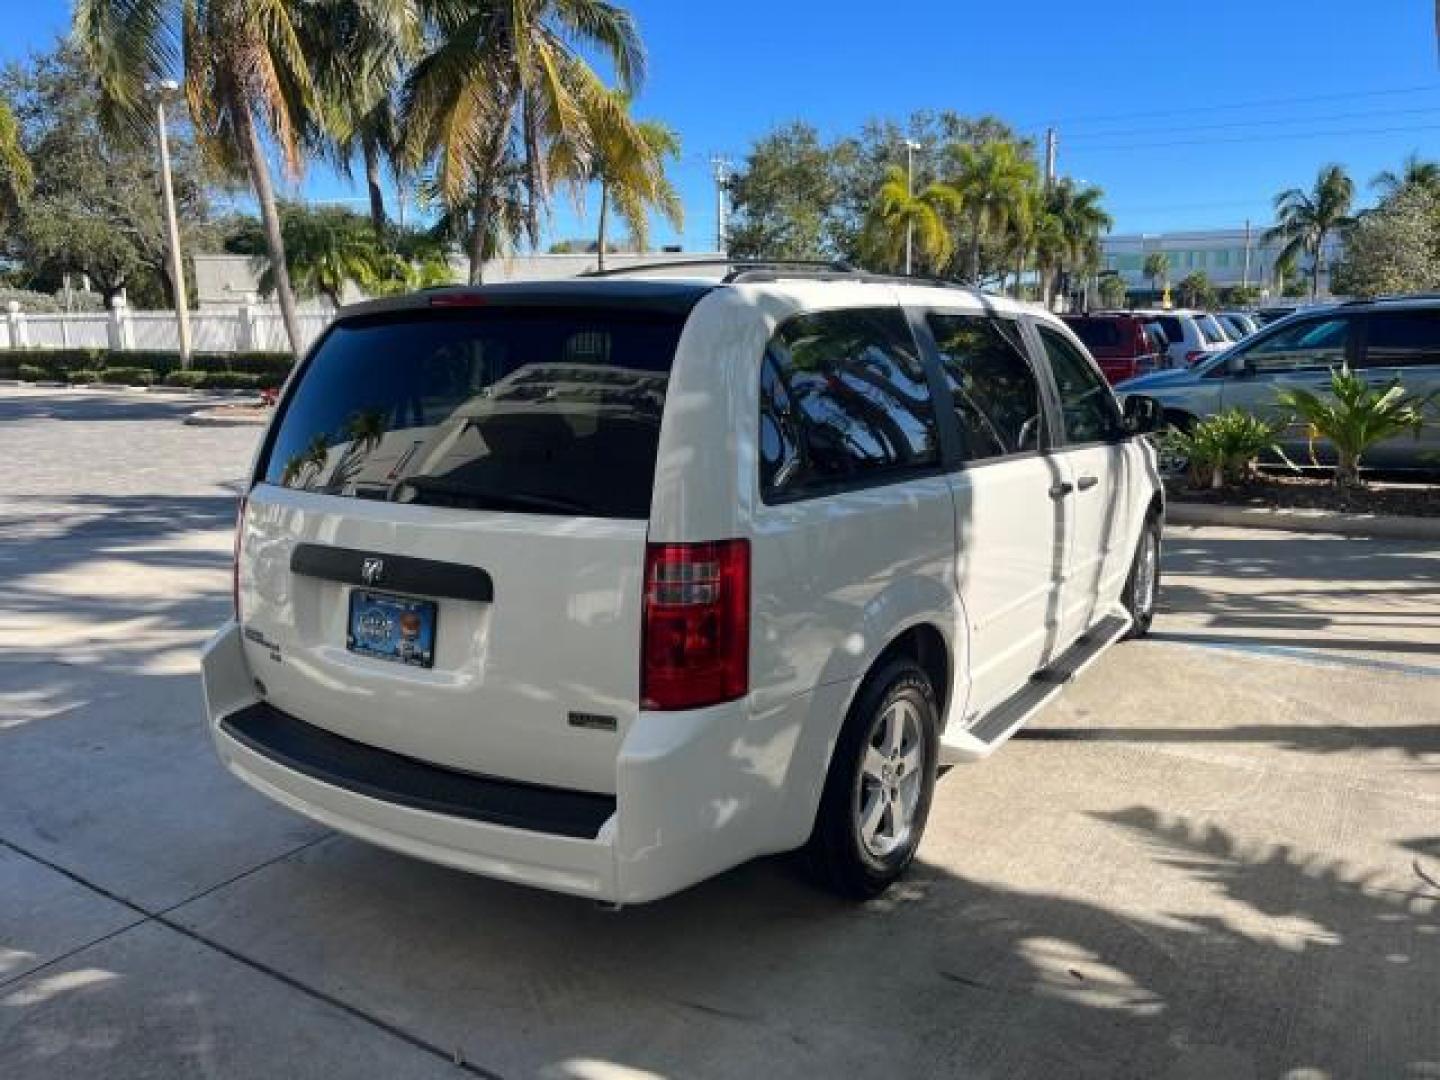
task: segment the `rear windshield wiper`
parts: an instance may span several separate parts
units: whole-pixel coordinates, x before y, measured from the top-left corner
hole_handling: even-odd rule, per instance
[[[390,501],[481,509],[551,512],[586,515],[592,515],[596,512],[591,505],[560,497],[520,492],[498,492],[478,490],[471,486],[435,477],[418,476],[397,482],[391,489]]]

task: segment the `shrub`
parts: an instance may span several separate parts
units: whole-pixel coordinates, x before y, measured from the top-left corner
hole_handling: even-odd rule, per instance
[[[163,377],[163,384],[167,386],[198,388],[211,373],[193,369],[171,371]]]
[[[54,378],[54,374],[46,369],[36,365],[23,363],[18,366],[18,378],[25,381],[47,381]]]
[[[134,386],[151,386],[156,380],[156,373],[149,368],[128,366],[124,367],[107,367],[100,373],[101,381],[109,383],[121,383]]]
[[[1343,488],[1361,484],[1360,465],[1363,454],[1378,442],[1403,434],[1419,435],[1426,421],[1425,412],[1435,395],[1423,398],[1407,394],[1398,379],[1379,389],[1370,387],[1366,380],[1349,369],[1344,367],[1331,370],[1331,391],[1327,398],[1298,387],[1280,391],[1277,396],[1281,405],[1309,425],[1312,462],[1315,437],[1330,439],[1337,452],[1336,483]]]
[[[73,385],[79,385],[99,382],[102,378],[102,373],[95,370],[76,369],[65,373],[65,381]]]
[[[247,373],[231,371],[207,372],[206,377],[200,385],[206,389],[259,389],[261,376]]]
[[[106,366],[108,370],[113,364],[116,368],[123,367],[127,369],[145,369],[153,372],[158,379],[163,379],[166,374],[180,367],[180,358],[178,353],[158,350],[139,350],[135,351],[113,352],[107,354]]]
[[[1187,432],[1172,428],[1160,437],[1162,451],[1185,463],[1191,486],[1220,489],[1228,482],[1243,482],[1253,476],[1256,459],[1268,450],[1284,458],[1277,444],[1278,435],[1287,425],[1284,420],[1265,421],[1236,407],[1198,421]]]
[[[194,369],[219,372],[225,371],[259,375],[279,374],[283,377],[294,363],[289,353],[252,352],[248,353],[227,353],[197,354],[191,358]]]

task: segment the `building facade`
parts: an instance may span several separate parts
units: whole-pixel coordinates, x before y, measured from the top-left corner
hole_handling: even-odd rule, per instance
[[[1203,272],[1216,287],[1250,286],[1262,289],[1262,296],[1278,296],[1280,291],[1275,265],[1283,244],[1262,239],[1268,225],[1248,228],[1220,229],[1163,233],[1113,234],[1102,238],[1102,269],[1119,275],[1132,291],[1149,291],[1153,286],[1143,269],[1147,256],[1156,251],[1163,251],[1169,258],[1168,282],[1172,286],[1192,273]],[[1329,269],[1344,250],[1337,237],[1328,240],[1323,253],[1320,292],[1328,293]],[[1302,260],[1297,272],[1308,279],[1308,260]]]

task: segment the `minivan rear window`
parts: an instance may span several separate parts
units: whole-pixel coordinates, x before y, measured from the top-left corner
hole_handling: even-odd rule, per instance
[[[1118,349],[1122,344],[1121,325],[1120,320],[1097,318],[1066,318],[1065,322],[1088,348],[1106,350]],[[1130,328],[1127,322],[1124,327]]]
[[[609,309],[514,308],[408,313],[336,325],[304,366],[273,436],[260,472],[265,483],[339,496],[467,509],[640,519],[648,517],[661,418],[670,370],[684,319],[681,315]]]

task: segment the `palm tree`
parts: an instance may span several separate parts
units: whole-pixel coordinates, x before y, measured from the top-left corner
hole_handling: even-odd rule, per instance
[[[19,123],[7,103],[0,99],[0,227],[11,228],[18,220],[34,184],[34,176],[31,164],[22,146]]]
[[[1150,280],[1152,293],[1158,293],[1160,289],[1159,283],[1163,280],[1167,282],[1170,268],[1170,262],[1168,254],[1163,251],[1152,251],[1145,256],[1142,272],[1144,276]]]
[[[1079,269],[1099,265],[1099,237],[1113,226],[1113,220],[1100,204],[1103,194],[1102,190],[1093,186],[1079,187],[1071,178],[1063,178],[1049,189],[1046,200],[1048,215],[1054,219],[1058,238],[1055,250],[1057,257],[1055,268],[1058,274],[1070,266]]]
[[[967,274],[971,282],[978,284],[980,277],[980,258],[982,242],[993,233],[1003,230],[1010,215],[1016,212],[1028,186],[1034,183],[1036,174],[1034,163],[1024,156],[1015,143],[1008,141],[991,141],[976,145],[964,145],[959,148],[958,170],[951,184],[961,197],[970,228]]]
[[[330,209],[310,210],[290,205],[282,213],[282,235],[285,247],[288,275],[299,296],[325,296],[335,308],[341,306],[346,285],[350,282],[370,292],[390,271],[386,256],[362,216],[343,210]],[[263,269],[259,282],[260,290],[268,295],[276,290],[279,280],[272,260]]]
[[[1407,156],[1399,173],[1392,170],[1383,170],[1370,180],[1370,186],[1380,192],[1383,200],[1391,198],[1402,190],[1418,188],[1440,191],[1440,162],[1422,159],[1413,152]]]
[[[943,183],[933,182],[917,193],[912,193],[906,170],[898,165],[886,168],[885,179],[875,196],[865,226],[863,240],[864,247],[889,268],[902,263],[907,235],[912,235],[917,252],[933,266],[943,265],[953,253],[953,237],[947,221],[961,210],[961,197],[955,189]]]
[[[1316,299],[1325,243],[1328,238],[1351,223],[1350,211],[1354,194],[1354,183],[1341,166],[1331,163],[1321,169],[1311,190],[1292,188],[1278,194],[1274,201],[1278,223],[1264,234],[1265,242],[1282,241],[1283,246],[1277,260],[1292,260],[1301,253],[1310,256],[1311,300]]]
[[[326,13],[301,0],[75,0],[74,34],[98,78],[103,116],[113,137],[149,136],[154,114],[147,87],[170,76],[177,59],[183,62],[184,88],[197,141],[210,160],[228,173],[246,173],[258,203],[281,312],[292,350],[298,355],[302,345],[294,296],[288,274],[280,221],[266,148],[267,139],[279,151],[287,173],[297,177],[317,123],[317,104],[310,60],[305,51],[305,18],[324,18]],[[378,6],[404,0],[366,0]]]
[[[402,149],[393,91],[421,49],[421,24],[414,0],[381,4],[371,0],[331,0],[323,17],[306,21],[306,54],[312,58],[313,76],[327,120],[320,150],[347,179],[351,178],[354,159],[358,156],[363,164],[372,227],[377,238],[385,237],[387,223],[381,167],[386,160],[397,172]]]
[[[649,211],[656,209],[678,230],[683,224],[683,204],[665,171],[665,161],[678,158],[682,149],[679,134],[661,121],[628,122],[628,99],[622,94],[611,91],[593,101],[586,123],[592,141],[589,178],[598,182],[600,197],[597,230],[598,269],[604,269],[608,243],[607,232],[609,212],[612,202],[618,218],[626,225],[637,250],[648,247]],[[627,122],[615,123],[617,112]]]
[[[633,95],[643,80],[646,57],[630,13],[605,0],[529,0],[525,3],[427,1],[430,32],[437,45],[419,61],[404,90],[402,107],[412,163],[434,157],[438,192],[452,213],[465,206],[469,211],[470,282],[481,282],[486,248],[495,239],[492,213],[501,194],[507,161],[518,164],[526,193],[525,226],[533,243],[538,237],[539,209],[549,200],[554,166],[565,179],[585,174],[588,159],[584,115],[606,88],[583,54],[594,51],[612,65],[621,91]]]

